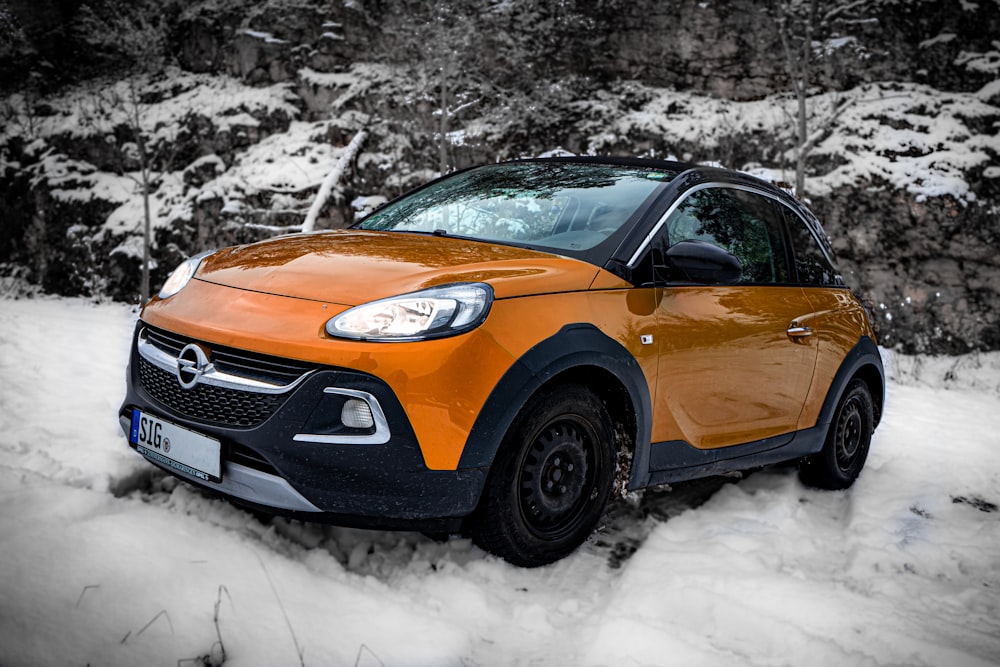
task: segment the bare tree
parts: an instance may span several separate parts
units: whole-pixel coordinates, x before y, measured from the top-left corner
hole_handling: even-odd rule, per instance
[[[814,86],[821,84],[817,71],[819,60],[834,57],[841,48],[861,49],[856,38],[846,33],[848,26],[875,20],[861,15],[862,10],[869,9],[876,3],[864,0],[847,0],[821,3],[817,0],[784,0],[779,4],[776,21],[783,54],[784,67],[795,97],[794,131],[795,181],[796,192],[802,197],[805,190],[805,170],[808,156],[839,116],[854,101],[849,98],[838,99],[831,106],[824,117],[810,116],[809,98]]]
[[[143,108],[136,78],[133,76],[128,79],[128,96],[125,102],[129,113],[129,119],[135,138],[139,167],[138,183],[140,188],[143,202],[143,252],[140,295],[141,303],[145,304],[150,298],[150,272],[152,235],[151,224],[150,198],[151,194],[151,162],[146,135],[143,125]]]
[[[154,161],[164,156],[156,154],[166,149],[162,144],[154,149],[150,144],[151,128],[147,116],[149,105],[144,98],[142,88],[147,76],[163,71],[164,65],[165,39],[163,25],[144,22],[116,27],[120,32],[121,38],[120,48],[130,57],[131,65],[126,80],[125,95],[113,94],[109,102],[125,111],[125,134],[132,137],[134,144],[134,154],[126,156],[136,161],[138,167],[136,179],[143,201],[143,254],[141,270],[140,296],[141,304],[145,304],[150,298],[150,274],[152,235],[152,224],[150,200],[152,194]],[[119,146],[123,157],[131,150],[131,145],[127,143]]]
[[[398,102],[410,107],[411,117],[421,131],[436,147],[438,171],[443,175],[453,168],[452,146],[455,123],[463,113],[481,103],[485,91],[492,87],[486,77],[479,75],[484,56],[474,43],[477,33],[473,6],[462,0],[436,0],[431,3],[421,3],[410,0],[395,0],[384,29],[389,43],[387,51],[393,55],[397,65],[408,72],[413,89]]]
[[[117,171],[135,183],[136,191],[142,198],[143,209],[142,226],[143,251],[140,290],[141,303],[145,304],[150,298],[150,275],[152,236],[152,221],[151,198],[155,192],[158,173],[163,166],[171,162],[176,148],[171,142],[153,140],[156,121],[150,114],[153,104],[146,96],[147,76],[135,71],[118,84],[94,90],[79,116],[82,124],[103,135],[113,144]]]

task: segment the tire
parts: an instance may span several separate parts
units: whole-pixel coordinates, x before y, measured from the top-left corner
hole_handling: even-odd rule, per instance
[[[616,460],[613,424],[606,408],[594,393],[579,385],[562,385],[537,393],[523,408],[504,437],[491,469],[472,527],[472,539],[483,549],[521,567],[535,567],[551,563],[571,553],[593,532],[603,513],[613,487]]]
[[[855,378],[849,385],[838,405],[823,448],[820,452],[807,458],[800,469],[800,477],[804,483],[815,487],[833,490],[845,489],[851,486],[859,475],[867,457],[874,428],[874,410],[871,394],[866,382]]]

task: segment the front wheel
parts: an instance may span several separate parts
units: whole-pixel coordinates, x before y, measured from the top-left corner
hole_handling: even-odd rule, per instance
[[[874,427],[874,412],[871,394],[866,383],[859,379],[854,379],[840,400],[822,450],[806,459],[800,470],[800,476],[803,482],[816,487],[835,490],[849,488],[858,476],[866,460]]]
[[[489,476],[472,528],[473,538],[480,547],[516,565],[530,567],[548,564],[568,555],[591,534],[601,517],[613,487],[615,458],[613,424],[605,406],[593,392],[579,385],[564,385],[545,390],[531,398],[515,420],[502,442]]]

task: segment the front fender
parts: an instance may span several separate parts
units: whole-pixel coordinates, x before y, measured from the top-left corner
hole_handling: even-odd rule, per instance
[[[568,324],[555,334],[532,347],[508,369],[494,388],[474,424],[464,448],[459,467],[488,467],[492,464],[504,436],[525,404],[542,386],[569,372],[599,369],[611,374],[621,385],[626,403],[634,416],[634,432],[628,434],[636,443],[630,488],[636,487],[636,471],[640,470],[648,477],[649,446],[651,431],[651,402],[647,383],[639,363],[622,345],[591,324]]]

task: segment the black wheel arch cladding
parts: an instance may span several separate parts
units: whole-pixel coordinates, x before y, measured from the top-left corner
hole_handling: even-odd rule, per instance
[[[629,414],[625,422],[631,426],[628,436],[635,445],[633,470],[648,468],[648,445],[651,433],[651,401],[646,380],[638,361],[619,343],[590,324],[568,324],[555,334],[532,347],[512,365],[493,389],[472,428],[458,467],[490,467],[505,434],[529,399],[544,386],[554,381],[575,381],[588,387],[603,399],[617,388],[607,386],[610,375],[619,384],[625,395],[619,399],[628,409]]]

